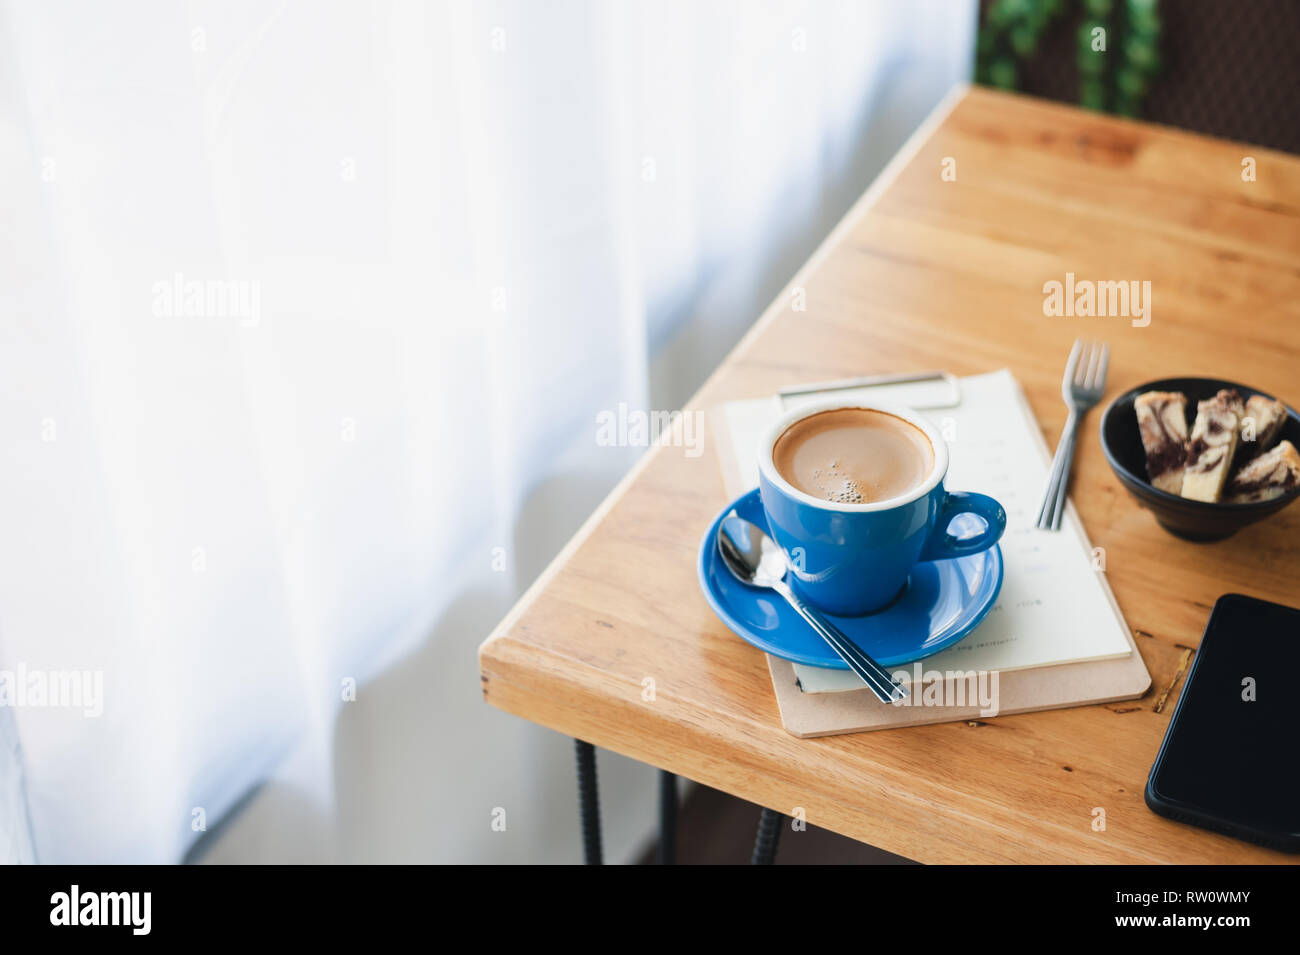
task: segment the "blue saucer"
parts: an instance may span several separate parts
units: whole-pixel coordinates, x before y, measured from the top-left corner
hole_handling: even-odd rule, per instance
[[[969,634],[991,610],[1001,589],[1004,562],[998,545],[967,557],[916,564],[901,595],[889,606],[873,614],[857,617],[825,615],[860,647],[872,655],[882,666],[889,667],[924,658],[951,646]],[[849,668],[777,593],[740,584],[723,563],[716,546],[717,527],[733,510],[741,517],[767,529],[758,489],[753,489],[722,510],[710,526],[701,543],[698,571],[705,597],[719,617],[738,636],[767,653],[801,664],[837,669]]]

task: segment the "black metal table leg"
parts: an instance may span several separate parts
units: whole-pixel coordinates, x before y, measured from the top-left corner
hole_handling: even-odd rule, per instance
[[[601,865],[603,861],[595,750],[592,744],[575,739],[580,814],[585,863],[589,865]]]
[[[751,859],[751,865],[770,865],[774,863],[779,841],[781,829],[785,818],[783,814],[763,807],[761,814]]]
[[[658,861],[659,865],[676,865],[678,795],[677,790],[677,776],[662,769],[659,775],[659,828]]]

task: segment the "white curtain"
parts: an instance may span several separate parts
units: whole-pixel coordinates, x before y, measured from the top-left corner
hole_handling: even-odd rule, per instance
[[[0,5],[0,675],[99,674],[103,709],[16,701],[0,721],[0,853],[49,862],[178,861],[202,839],[203,858],[227,861],[524,861],[577,858],[570,743],[483,704],[474,661],[478,642],[642,449],[601,447],[594,435],[601,410],[678,408],[932,105],[970,70],[974,0],[895,3],[609,2],[44,2]],[[601,754],[610,856],[625,859],[648,828],[653,787],[644,768]]]

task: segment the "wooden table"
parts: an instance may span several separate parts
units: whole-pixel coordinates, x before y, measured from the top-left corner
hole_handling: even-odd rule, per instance
[[[794,739],[781,727],[765,657],[718,622],[698,590],[695,564],[700,537],[725,499],[712,448],[694,458],[668,445],[647,452],[479,650],[484,697],[498,708],[784,813],[803,807],[807,821],[921,862],[1247,863],[1289,861],[1285,855],[1159,818],[1143,804],[1143,787],[1214,600],[1228,590],[1300,605],[1300,506],[1216,544],[1192,544],[1170,537],[1118,485],[1101,454],[1096,410],[1085,420],[1074,466],[1074,500],[1094,545],[1106,548],[1108,578],[1151,672],[1153,687],[1140,701],[809,740]],[[1009,366],[1022,384],[1052,447],[1067,413],[1059,392],[1064,360],[1076,336],[1103,338],[1112,344],[1109,397],[1151,378],[1180,374],[1229,377],[1300,403],[1300,159],[1286,155],[983,89],[959,89],[941,104],[687,406],[705,411],[727,400],[768,395],[793,382],[939,367],[963,376]],[[1152,286],[1151,324],[1136,328],[1128,318],[1045,317],[1043,283],[1070,273],[1093,280],[1148,279]],[[1093,831],[1094,807],[1106,809],[1106,831]],[[1243,158],[1253,156],[1256,181],[1243,181]],[[946,157],[955,160],[955,182],[941,177]],[[806,311],[792,308],[796,289],[803,289]],[[643,698],[645,678],[654,680],[654,700]]]

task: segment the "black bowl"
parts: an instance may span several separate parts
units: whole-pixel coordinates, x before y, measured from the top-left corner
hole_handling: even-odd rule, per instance
[[[1187,397],[1189,415],[1194,416],[1197,402],[1213,397],[1220,389],[1236,389],[1244,400],[1254,395],[1274,396],[1234,382],[1207,378],[1183,377],[1152,381],[1131,390],[1113,400],[1104,412],[1101,422],[1101,444],[1111,468],[1141,506],[1150,509],[1161,526],[1176,536],[1193,541],[1211,541],[1227,538],[1240,529],[1271,515],[1300,497],[1300,486],[1273,500],[1242,504],[1211,503],[1189,500],[1154,487],[1149,483],[1144,452],[1134,409],[1134,401],[1141,394],[1151,390],[1181,392]],[[1288,417],[1279,437],[1300,446],[1300,416],[1288,406]]]

